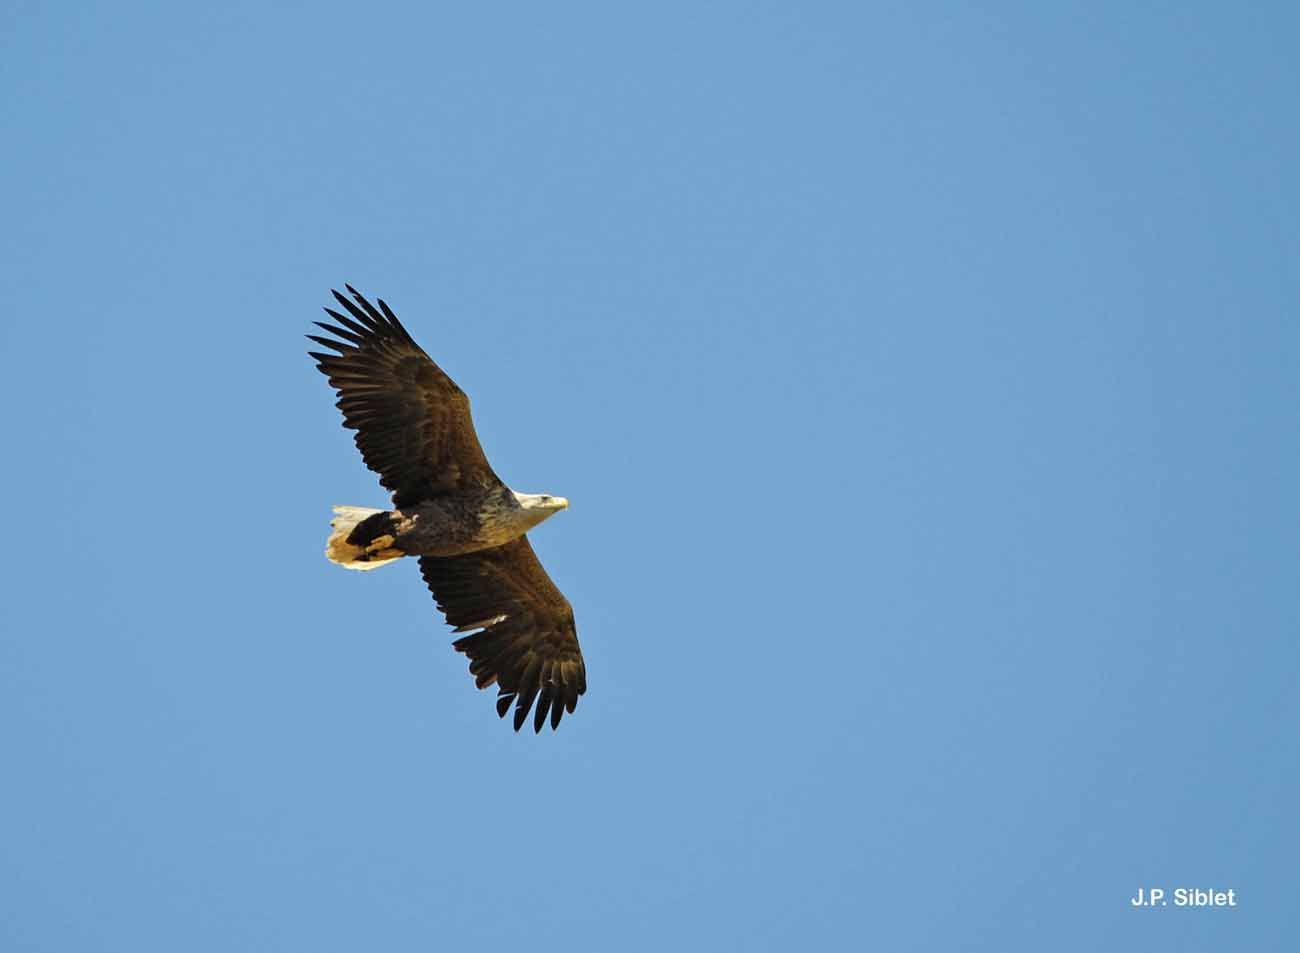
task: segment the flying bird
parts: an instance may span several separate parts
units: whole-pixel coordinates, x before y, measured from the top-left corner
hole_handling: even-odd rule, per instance
[[[497,712],[503,718],[513,704],[515,731],[521,729],[536,701],[533,724],[538,733],[548,719],[554,730],[565,712],[572,713],[586,689],[586,674],[571,606],[537,559],[525,533],[569,505],[565,497],[514,492],[492,470],[476,435],[467,395],[417,344],[381,298],[377,308],[348,284],[350,298],[332,291],[342,311],[324,308],[335,323],[313,322],[334,337],[306,336],[336,353],[309,352],[340,397],[337,404],[365,462],[392,496],[393,510],[336,505],[326,549],[326,558],[351,570],[371,570],[407,556],[418,558],[421,573],[447,623],[461,636],[452,646],[469,657],[469,670],[480,689],[498,685]]]

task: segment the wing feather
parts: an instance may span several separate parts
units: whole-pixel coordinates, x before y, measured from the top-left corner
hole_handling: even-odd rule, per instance
[[[452,557],[420,556],[420,570],[448,624],[457,630],[479,627],[480,631],[459,638],[452,646],[469,657],[471,674],[480,688],[498,685],[497,712],[502,717],[514,706],[514,729],[520,730],[536,700],[533,727],[539,733],[548,718],[554,730],[565,712],[572,713],[586,688],[585,664],[579,647],[572,607],[547,574],[525,536],[503,546]]]
[[[501,485],[486,458],[473,426],[468,397],[416,343],[387,305],[379,300],[379,310],[348,284],[351,299],[336,291],[331,292],[344,310],[324,309],[336,324],[314,322],[334,338],[307,335],[310,340],[339,353],[309,352],[338,394],[345,427],[356,431],[355,441],[367,466],[378,474],[399,508],[472,486],[487,487]]]

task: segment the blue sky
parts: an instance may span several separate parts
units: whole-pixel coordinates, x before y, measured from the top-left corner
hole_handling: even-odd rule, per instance
[[[1300,353],[1298,15],[1290,4],[725,5],[63,4],[9,4],[0,55],[6,317],[0,323],[7,446],[0,652],[0,946],[17,951],[434,950],[491,945],[542,950],[1295,950],[1300,505]],[[383,298],[473,399],[479,432],[498,473],[519,490],[565,494],[573,507],[532,534],[542,560],[575,605],[591,690],[555,735],[513,734],[473,685],[412,565],[350,575],[321,557],[331,504],[382,505],[300,337],[344,281]],[[1234,888],[1236,909],[1132,909],[1142,886]]]

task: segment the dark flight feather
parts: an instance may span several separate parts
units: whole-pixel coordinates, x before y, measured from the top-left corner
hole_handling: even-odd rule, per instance
[[[389,308],[381,302],[382,312],[349,286],[354,301],[335,291],[334,296],[349,315],[325,308],[339,326],[316,323],[339,340],[310,335],[309,339],[339,352],[335,354],[310,352],[340,397],[337,404],[344,416],[344,426],[357,431],[355,441],[368,467],[379,474],[381,484],[390,491],[398,509],[472,486],[485,487],[502,485],[488,463],[473,426],[468,397],[416,344]]]
[[[571,606],[543,568],[525,536],[499,547],[451,557],[420,556],[421,572],[447,622],[453,627],[488,620],[491,624],[454,642],[454,648],[470,657],[470,670],[482,688],[495,682],[498,686],[497,711],[501,717],[514,705],[514,728],[519,731],[537,697],[541,695],[534,721],[535,731],[540,731],[548,716],[554,729],[566,711],[571,713],[586,690],[586,677]]]

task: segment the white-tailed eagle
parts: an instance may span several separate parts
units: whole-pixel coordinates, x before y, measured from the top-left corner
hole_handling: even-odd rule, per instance
[[[406,556],[415,556],[439,609],[456,632],[468,633],[452,644],[467,655],[478,688],[498,685],[497,712],[503,717],[513,704],[515,731],[520,730],[536,701],[533,723],[536,732],[549,720],[553,730],[586,690],[586,676],[571,605],[547,575],[525,535],[527,531],[569,504],[563,497],[512,492],[493,472],[475,433],[467,396],[416,343],[381,298],[377,308],[349,285],[351,298],[332,292],[344,312],[325,308],[336,324],[315,323],[334,337],[307,337],[337,353],[309,352],[339,395],[338,405],[367,466],[380,475],[380,483],[392,493],[392,511],[338,505],[325,555],[332,561],[351,569],[368,570]]]

